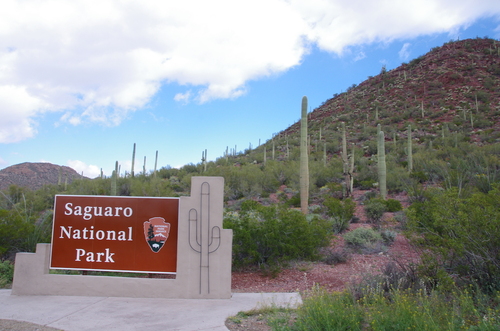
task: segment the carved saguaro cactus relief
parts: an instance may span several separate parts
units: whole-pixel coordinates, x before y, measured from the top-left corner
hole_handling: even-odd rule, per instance
[[[220,227],[218,226],[211,227],[210,220],[210,185],[206,182],[201,183],[200,204],[199,209],[192,208],[189,212],[189,246],[200,255],[200,275],[199,294],[210,294],[210,254],[216,251],[220,245]]]

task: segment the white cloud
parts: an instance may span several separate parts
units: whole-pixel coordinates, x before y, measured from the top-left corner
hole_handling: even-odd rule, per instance
[[[400,59],[404,61],[405,61],[409,58],[410,54],[409,47],[412,45],[409,43],[404,43],[403,47],[401,49],[398,53]]]
[[[342,53],[346,47],[375,42],[389,42],[396,39],[409,38],[427,34],[447,32],[452,32],[469,25],[479,17],[486,16],[500,15],[500,2],[493,0],[486,0],[479,2],[473,2],[465,0],[454,1],[448,0],[369,1],[359,0],[338,0],[334,1],[320,0],[291,0],[292,5],[299,11],[310,28],[308,38],[316,43],[322,49],[338,53]]]
[[[190,102],[192,95],[192,91],[190,90],[184,93],[178,93],[174,96],[174,100],[178,102],[183,102],[181,103],[186,104]]]
[[[94,178],[100,176],[101,171],[100,168],[94,165],[88,165],[85,163],[79,160],[68,160],[67,165],[72,168],[77,172],[82,175],[82,172],[84,177]]]
[[[75,125],[89,122],[117,126],[129,113],[145,107],[164,83],[175,83],[186,87],[186,91],[175,96],[178,102],[207,102],[220,98],[236,98],[247,93],[246,82],[280,73],[300,64],[312,44],[316,44],[320,49],[340,54],[350,46],[381,42],[439,32],[455,33],[479,17],[500,14],[500,2],[496,0],[473,2],[466,0],[410,0],[406,1],[318,0],[189,0],[179,1],[53,0],[49,1],[27,0],[3,0],[0,17],[0,142],[6,143],[23,140],[35,136],[37,116],[49,111],[61,111],[60,122]]]
[[[16,142],[33,137],[36,133],[36,127],[33,118],[36,114],[36,108],[40,111],[44,109],[44,105],[43,101],[30,95],[25,86],[5,85],[0,85],[0,142],[9,143]]]
[[[360,52],[355,56],[354,61],[355,62],[359,61],[365,58],[366,58],[366,56],[365,52],[362,51]]]

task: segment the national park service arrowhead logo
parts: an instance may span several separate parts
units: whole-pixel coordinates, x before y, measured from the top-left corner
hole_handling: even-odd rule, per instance
[[[145,239],[152,251],[156,253],[159,252],[168,238],[170,230],[170,223],[166,223],[165,219],[160,217],[154,217],[144,222],[144,231]]]

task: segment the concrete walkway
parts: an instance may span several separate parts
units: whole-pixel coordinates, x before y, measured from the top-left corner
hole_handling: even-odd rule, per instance
[[[245,311],[267,305],[295,307],[302,302],[299,293],[234,293],[231,299],[207,299],[203,300],[187,299],[156,299],[134,298],[102,297],[50,296],[19,296],[11,295],[11,290],[0,290],[0,319],[7,319],[30,322],[64,330],[142,330],[146,329],[186,331],[202,330],[219,331],[226,331],[225,322],[227,317],[235,315],[240,311]]]

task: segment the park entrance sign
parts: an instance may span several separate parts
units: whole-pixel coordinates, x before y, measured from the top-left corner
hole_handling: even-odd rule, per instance
[[[118,197],[100,196],[82,196],[56,195],[55,200],[51,257],[51,269],[67,269],[105,271],[120,271],[150,273],[176,273],[177,255],[178,214],[179,198]]]
[[[231,293],[232,230],[222,228],[224,179],[220,177],[200,177],[191,177],[191,195],[177,198],[86,196],[57,195],[55,199],[52,244],[37,244],[36,253],[16,253],[12,295],[63,295],[121,297],[229,299]],[[124,277],[60,271],[50,269],[91,270],[127,272],[136,273],[137,277]],[[159,278],[151,278],[143,274],[172,274]]]

